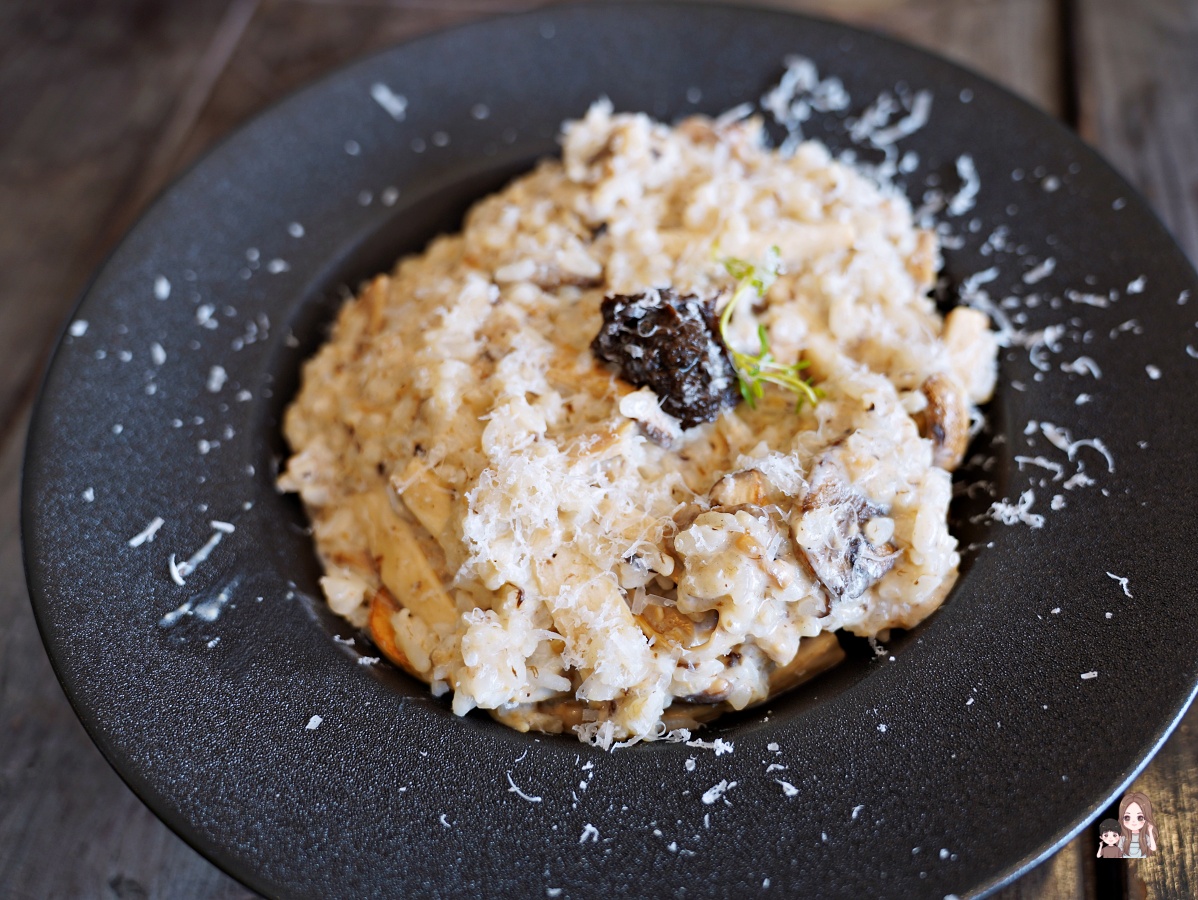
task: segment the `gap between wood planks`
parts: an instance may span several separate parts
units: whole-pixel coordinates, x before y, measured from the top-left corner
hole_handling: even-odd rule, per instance
[[[1057,12],[1059,48],[1060,117],[1074,131],[1078,130],[1080,110],[1079,72],[1078,67],[1077,0],[1056,0]]]

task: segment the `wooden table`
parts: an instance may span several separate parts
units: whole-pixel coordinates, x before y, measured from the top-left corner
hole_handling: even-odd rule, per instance
[[[116,776],[85,735],[54,678],[31,616],[22,570],[17,512],[21,455],[32,402],[53,340],[89,274],[157,191],[217,138],[290,89],[368,51],[454,23],[540,5],[534,0],[109,0],[6,0],[0,8],[0,440],[0,893],[9,898],[238,898],[255,896],[196,854],[152,815]],[[1198,255],[1198,0],[780,0],[775,5],[836,17],[905,38],[980,70],[1076,128],[1144,192],[1193,260]],[[1120,884],[1096,876],[1094,828],[997,896],[1013,898],[1118,897],[1192,898],[1198,895],[1198,716],[1195,709],[1135,783],[1158,804],[1158,821],[1168,822],[1159,856],[1126,866]]]

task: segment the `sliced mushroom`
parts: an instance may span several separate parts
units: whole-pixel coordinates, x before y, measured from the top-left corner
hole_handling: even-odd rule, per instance
[[[620,586],[627,591],[646,586],[660,577],[668,581],[676,566],[674,558],[656,547],[640,544],[636,550],[617,563],[615,572]]]
[[[698,692],[681,697],[685,702],[703,704],[719,702],[724,710],[745,708],[744,702],[735,705],[731,702],[735,693],[743,693],[743,685],[738,685],[740,673],[732,671],[742,665],[744,645],[740,645],[717,658],[727,676],[716,674],[709,681],[705,689]]]
[[[840,466],[833,458],[825,456],[813,470],[809,489],[799,509],[791,518],[791,531],[794,542],[816,578],[821,582],[832,600],[853,599],[859,597],[894,565],[900,552],[890,543],[875,544],[868,536],[878,530],[867,527],[870,521],[887,514],[884,508],[869,501],[849,484]]]
[[[414,667],[397,643],[393,617],[402,608],[384,587],[375,592],[371,599],[368,627],[373,642],[387,659],[414,676],[423,680],[423,676]]]
[[[562,723],[564,730],[570,730],[584,722],[584,711],[589,707],[585,702],[572,697],[565,697],[559,699],[544,701],[538,704],[539,711]]]
[[[747,504],[761,506],[771,486],[762,473],[754,469],[747,469],[725,475],[710,489],[709,498],[714,506],[731,507]]]
[[[635,427],[634,422],[626,421],[598,432],[589,432],[578,436],[571,441],[567,450],[574,457],[601,461],[620,455],[624,448],[624,441],[631,434]]]
[[[995,347],[996,339],[989,317],[985,313],[967,306],[958,306],[947,312],[941,337],[948,351],[952,371],[964,389],[970,401],[981,404],[988,401],[992,396],[996,381]]]
[[[933,463],[941,468],[951,471],[959,465],[964,456],[969,440],[970,419],[968,402],[964,392],[953,377],[944,373],[936,373],[926,379],[920,389],[927,401],[925,409],[914,417],[920,428],[921,435],[931,440],[933,447]]]
[[[682,728],[694,729],[718,717],[726,709],[720,704],[712,704],[692,703],[684,701],[676,701],[662,713],[661,719],[667,730]]]
[[[697,704],[709,704],[722,703],[728,700],[731,692],[731,686],[727,680],[721,677],[716,677],[705,691],[682,698],[685,702]]]
[[[686,502],[679,505],[671,517],[672,525],[668,522],[663,538],[662,545],[664,550],[674,559],[676,563],[680,561],[675,545],[675,539],[679,533],[683,531],[691,525],[699,515],[706,511],[706,507],[695,502]]]
[[[367,524],[368,541],[371,553],[377,562],[380,579],[393,596],[430,626],[443,625],[452,626],[458,616],[456,606],[445,590],[438,575],[426,556],[410,526],[393,511],[384,491],[360,495],[358,502],[365,507],[359,519]]]
[[[597,287],[603,284],[602,267],[598,266],[599,271],[595,274],[589,274],[571,271],[557,265],[541,263],[537,267],[534,275],[530,280],[540,288],[547,291],[557,289],[563,286],[573,286],[585,289]]]
[[[805,637],[801,639],[796,653],[790,662],[777,668],[770,674],[769,685],[770,697],[786,691],[808,680],[840,663],[846,657],[834,633],[822,632],[812,637]]]
[[[446,484],[420,459],[413,458],[402,474],[391,479],[392,487],[401,498],[408,509],[419,522],[444,548],[447,543],[456,544],[449,528],[452,512],[452,505],[456,497],[454,490]]]
[[[687,649],[693,649],[707,642],[718,623],[718,614],[713,610],[695,618],[683,614],[674,607],[651,604],[646,606],[642,612],[635,617],[638,624],[648,637],[657,637],[671,644]]]

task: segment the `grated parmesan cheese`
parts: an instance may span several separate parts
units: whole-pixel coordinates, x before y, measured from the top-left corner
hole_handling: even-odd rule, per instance
[[[334,611],[376,630],[376,644],[402,648],[401,665],[440,690],[451,690],[456,714],[480,707],[520,729],[560,729],[567,710],[579,739],[611,751],[645,740],[675,740],[729,754],[730,741],[690,742],[697,722],[676,699],[708,695],[720,709],[742,709],[771,695],[771,673],[836,656],[831,633],[841,628],[866,637],[917,623],[940,604],[953,582],[960,555],[945,522],[952,479],[916,420],[933,414],[912,399],[933,384],[957,413],[963,430],[993,389],[995,342],[983,315],[964,309],[942,321],[928,297],[944,236],[919,227],[905,197],[878,184],[905,158],[892,145],[925,124],[932,100],[927,90],[882,96],[851,124],[859,141],[885,152],[886,164],[868,172],[835,160],[822,145],[797,140],[781,154],[763,148],[750,105],[669,128],[640,115],[616,115],[602,102],[564,129],[563,154],[471,209],[461,234],[439,239],[345,304],[330,343],[311,362],[284,426],[294,453],[278,483],[304,500],[327,571],[321,584]],[[730,339],[753,349],[759,324],[779,361],[808,360],[825,398],[795,416],[792,399],[770,389],[755,410],[742,405],[705,424],[676,432],[590,354],[602,296],[667,285],[708,298],[730,288],[728,272],[711,255],[719,252],[754,260],[776,245],[783,270],[759,307],[733,316]],[[848,104],[835,83],[795,58],[787,85],[762,100],[792,134],[805,110]],[[972,158],[957,161],[963,186],[947,205],[967,212],[978,192]],[[860,559],[830,552],[848,527],[873,550]],[[773,518],[734,498],[742,490],[761,491],[783,515]],[[1038,336],[1045,348],[1057,347],[1055,331]],[[664,209],[677,209],[678,224],[661,220]]]
[[[1125,596],[1129,598],[1134,598],[1129,588],[1129,578],[1120,576],[1117,575],[1108,571],[1106,573],[1109,577],[1118,582]]]
[[[144,543],[148,543],[153,542],[156,534],[165,521],[160,517],[155,517],[143,530],[133,537],[128,540],[128,546],[135,548],[140,546]],[[85,499],[94,499],[94,494],[89,498],[85,496]]]
[[[538,796],[532,796],[524,792],[515,783],[509,770],[506,774],[510,786],[508,790],[510,793],[514,793],[522,799],[531,803],[538,803],[542,802],[542,797]]]
[[[371,85],[370,92],[371,96],[379,106],[383,108],[391,118],[398,122],[405,120],[408,102],[405,96],[396,93],[384,83],[376,82]]]
[[[722,779],[719,783],[708,789],[702,796],[702,802],[706,805],[711,805],[722,799],[727,792],[736,786],[738,782]]]
[[[1013,504],[1004,500],[992,502],[989,512],[990,517],[1006,525],[1011,525],[1020,523],[1025,524],[1034,529],[1038,529],[1044,526],[1044,515],[1029,512],[1036,496],[1030,488],[1021,494],[1017,503]]]

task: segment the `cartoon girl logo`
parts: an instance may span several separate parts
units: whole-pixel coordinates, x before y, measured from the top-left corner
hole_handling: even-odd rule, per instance
[[[1158,833],[1154,822],[1152,806],[1147,796],[1141,792],[1133,791],[1127,793],[1120,802],[1119,811],[1121,835],[1119,845],[1124,858],[1145,858],[1154,855],[1158,849]]]

